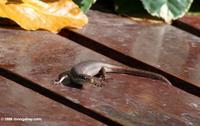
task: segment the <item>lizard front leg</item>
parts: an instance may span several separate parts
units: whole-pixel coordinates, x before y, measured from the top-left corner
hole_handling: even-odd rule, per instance
[[[58,85],[56,84],[62,84],[62,83],[65,79],[69,77],[68,75],[69,71],[66,71],[64,72],[60,74],[59,73],[58,79],[54,80],[53,83],[54,84]]]

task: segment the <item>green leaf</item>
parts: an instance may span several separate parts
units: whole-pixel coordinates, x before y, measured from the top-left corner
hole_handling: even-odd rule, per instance
[[[144,8],[140,0],[114,0],[115,6],[115,10],[117,13],[129,16],[133,16],[144,15],[148,14]]]
[[[163,18],[167,23],[171,23],[171,21],[179,18],[185,15],[185,14],[189,9],[193,1],[194,0],[141,0],[145,8],[151,15]]]
[[[90,8],[92,5],[93,4],[97,1],[95,0],[73,0],[81,9],[83,11],[86,13]]]

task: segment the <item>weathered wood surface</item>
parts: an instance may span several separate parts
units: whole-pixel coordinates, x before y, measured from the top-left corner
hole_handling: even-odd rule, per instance
[[[173,22],[173,25],[188,32],[200,37],[200,16],[197,16],[187,15],[182,18]]]
[[[195,28],[200,30],[200,16],[196,16],[188,15],[185,16],[179,20],[185,23],[194,27]]]
[[[67,39],[57,35],[43,31],[32,32],[28,31],[0,28],[0,48],[1,52],[0,59],[0,66],[10,70],[24,77],[22,80],[13,79],[19,83],[25,82],[24,85],[32,85],[26,79],[33,81],[37,85],[49,90],[49,94],[44,94],[51,98],[52,91],[63,97],[61,97],[64,102],[69,100],[82,106],[84,110],[91,110],[100,115],[105,117],[109,122],[104,121],[90,114],[87,115],[106,124],[137,125],[179,125],[181,126],[191,124],[189,125],[197,126],[200,122],[200,99],[177,88],[167,85],[162,82],[136,76],[109,74],[105,83],[105,86],[101,88],[90,85],[87,86],[83,89],[79,89],[68,86],[56,85],[52,85],[52,80],[56,79],[59,73],[69,69],[75,64],[81,61],[92,59],[104,61],[114,64],[121,64],[95,52],[79,45]],[[73,108],[80,112],[84,112],[78,108]],[[117,47],[120,45],[116,44],[112,45]],[[1,75],[6,74],[1,71]]]
[[[74,30],[68,33],[64,29],[60,34],[64,36],[67,36],[71,39],[89,48],[96,49],[93,45],[97,45],[100,47],[95,50],[118,61],[122,62],[132,67],[140,65],[135,62],[144,63],[154,67],[156,70],[160,70],[159,72],[167,76],[173,80],[177,80],[180,82],[175,84],[179,86],[186,82],[188,85],[192,85],[196,88],[196,92],[198,92],[200,85],[200,74],[199,70],[200,66],[200,38],[167,24],[138,24],[127,19],[120,20],[122,19],[116,15],[103,13],[96,11],[90,11],[89,16],[90,18],[90,22],[87,26],[80,30]],[[103,48],[106,48],[107,51],[104,51]],[[144,64],[141,66],[144,67]]]
[[[104,124],[93,119],[83,114],[73,110],[69,108],[43,96],[29,89],[25,88],[18,84],[4,78],[0,77],[0,95],[1,99],[0,108],[0,125],[3,126],[28,126],[26,125],[33,126],[42,126],[46,125],[51,126],[72,126],[81,125],[88,126],[92,126],[96,125],[99,126],[103,126]]]

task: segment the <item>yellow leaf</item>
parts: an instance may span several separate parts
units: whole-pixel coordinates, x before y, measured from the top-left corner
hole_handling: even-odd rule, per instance
[[[0,17],[8,18],[14,21],[18,24],[23,28],[29,30],[45,29],[54,32],[60,32],[58,31],[65,27],[70,28],[80,28],[86,24],[87,24],[88,20],[86,16],[78,7],[72,0],[54,0],[54,2],[46,2],[39,0],[20,0],[22,1],[16,0],[12,0],[11,2],[6,0],[0,0]]]

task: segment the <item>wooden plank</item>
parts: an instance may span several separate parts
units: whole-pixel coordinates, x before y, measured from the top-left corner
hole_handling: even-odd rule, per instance
[[[200,16],[196,16],[188,15],[185,16],[179,20],[185,23],[194,27],[195,28],[196,28],[200,30]]]
[[[42,126],[46,125],[51,126],[56,126],[77,125],[84,125],[91,126],[98,125],[96,126],[101,126],[105,125],[83,114],[73,110],[54,101],[43,96],[42,96],[35,92],[29,89],[27,89],[23,87],[18,84],[4,78],[0,77],[0,94],[1,98],[0,111],[0,125],[3,126],[23,126],[27,125],[36,126]]]
[[[107,15],[107,14],[94,11],[90,11],[89,15],[90,19],[90,22],[87,26],[80,30],[73,30],[72,32],[64,30],[60,33],[62,36],[66,36],[82,45],[86,46],[95,50],[114,59],[133,67],[138,66],[138,63],[143,64],[139,67],[144,67],[146,63],[146,69],[151,69],[159,72],[167,76],[174,81],[178,80],[178,82],[174,83],[177,87],[186,86],[189,90],[191,89],[190,93],[196,92],[199,96],[200,78],[199,70],[200,56],[200,38],[199,38],[188,33],[166,24],[156,24],[152,25],[148,24],[135,24],[134,21],[131,25],[127,20],[123,19],[123,20],[119,17],[112,21],[112,19],[116,15],[111,16],[111,14]],[[95,49],[94,45],[98,45],[100,47]]]
[[[55,35],[44,31],[30,32],[17,30],[5,29],[0,28],[0,34],[1,38],[0,42],[1,54],[0,62],[1,66],[19,74],[25,78],[19,78],[19,75],[15,75],[11,73],[1,70],[0,73],[13,80],[24,85],[24,86],[33,88],[42,94],[41,87],[38,87],[38,91],[34,86],[39,85],[49,90],[45,95],[51,98],[50,94],[55,96],[54,91],[62,97],[56,96],[57,97],[56,101],[63,102],[70,100],[75,103],[80,105],[85,110],[91,110],[98,114],[95,116],[104,115],[108,122],[98,119],[90,114],[88,115],[107,124],[115,122],[119,125],[160,125],[164,126],[169,125],[179,125],[183,126],[189,123],[194,126],[199,124],[200,118],[200,99],[194,96],[162,82],[140,77],[125,75],[108,74],[105,82],[105,86],[101,88],[89,85],[82,89],[73,88],[69,86],[56,85],[52,85],[52,80],[56,79],[59,73],[71,68],[73,65],[85,60],[90,59],[102,60],[113,64],[120,64],[110,59],[84,47],[82,47],[75,43],[58,35]],[[76,108],[78,111],[83,112],[80,108]]]
[[[197,16],[187,15],[182,18],[173,22],[173,25],[188,32],[200,37],[200,16]]]

